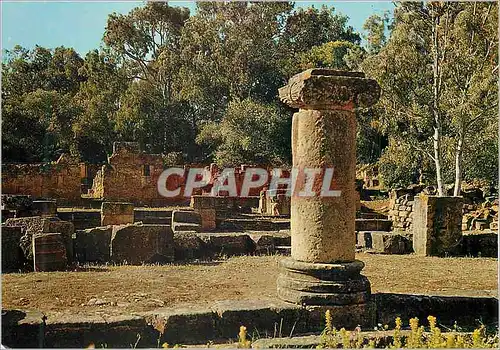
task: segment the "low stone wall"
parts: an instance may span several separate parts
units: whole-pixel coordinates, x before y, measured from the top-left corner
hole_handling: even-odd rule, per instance
[[[228,340],[237,338],[241,325],[245,325],[249,334],[258,331],[261,336],[276,334],[278,329],[284,335],[300,335],[321,332],[324,328],[324,316],[325,308],[307,308],[275,299],[263,300],[219,301],[205,307],[166,308],[150,311],[140,315],[111,316],[104,318],[98,315],[86,317],[79,316],[67,317],[63,319],[48,319],[41,313],[34,311],[2,310],[2,344],[14,348],[60,347],[71,348],[83,348],[93,344],[96,348],[105,347],[115,348],[128,347],[135,344],[140,348],[157,348],[159,344],[206,344],[212,341],[228,344]],[[452,328],[455,322],[464,329],[470,330],[479,326],[478,319],[487,326],[498,323],[498,299],[491,297],[458,297],[381,293],[372,293],[374,314],[373,325],[362,329],[370,329],[377,324],[387,324],[393,330],[395,317],[401,317],[404,321],[415,316],[424,321],[428,315],[438,316],[440,328],[444,327]],[[334,307],[330,307],[334,325],[340,324],[347,329],[354,329],[357,325],[346,319],[343,313],[336,313]]]
[[[58,204],[76,204],[80,202],[81,198],[81,194],[82,168],[83,164],[63,153],[56,162],[32,164],[2,164],[2,193],[7,194],[17,194],[30,195],[34,198],[52,198],[57,200]]]
[[[393,221],[393,228],[396,230],[411,231],[412,227],[413,218],[413,214],[414,198],[413,194],[404,194],[403,196],[393,199],[390,204],[389,219]]]

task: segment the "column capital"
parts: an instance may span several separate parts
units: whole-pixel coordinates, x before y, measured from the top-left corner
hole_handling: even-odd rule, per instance
[[[380,87],[375,80],[365,78],[364,73],[318,68],[313,68],[302,72],[290,78],[287,85],[279,89],[279,96],[281,101],[294,108],[324,110],[327,109],[340,109],[349,110],[359,107],[368,107],[374,104],[378,101],[380,94]]]

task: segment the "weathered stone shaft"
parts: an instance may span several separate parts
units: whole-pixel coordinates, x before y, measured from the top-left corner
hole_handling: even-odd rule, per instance
[[[374,80],[364,78],[363,73],[334,71],[325,69],[311,69],[293,76],[287,85],[279,90],[280,99],[289,105],[300,109],[292,118],[292,148],[294,169],[298,170],[297,183],[291,202],[291,229],[292,257],[280,261],[280,275],[277,281],[278,296],[283,300],[297,304],[312,306],[338,306],[337,312],[352,316],[358,324],[371,324],[374,310],[370,301],[370,284],[367,278],[359,274],[365,264],[355,259],[355,220],[356,202],[355,183],[356,149],[356,107],[367,107],[376,102],[380,93],[380,88]],[[315,192],[315,194],[303,196],[303,192]],[[326,196],[324,191],[336,191]],[[318,173],[312,174],[310,169],[316,169]],[[332,171],[331,180],[326,174]],[[315,175],[313,182],[307,180]]]
[[[333,110],[311,110],[301,109],[298,113],[294,113],[292,125],[292,138],[293,166],[298,169],[311,168],[333,168],[333,179],[330,190],[341,190],[341,195],[337,197],[305,197],[293,196],[291,203],[291,214],[292,258],[299,261],[319,263],[347,262],[354,260],[355,244],[355,205],[356,201],[355,190],[356,138],[356,117],[353,111],[337,109]]]

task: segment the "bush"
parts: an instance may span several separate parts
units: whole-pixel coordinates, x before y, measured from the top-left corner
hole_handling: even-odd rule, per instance
[[[429,327],[419,326],[419,318],[413,318],[409,320],[409,331],[402,331],[402,321],[399,317],[395,319],[396,326],[392,333],[392,341],[391,348],[410,348],[414,349],[423,348],[498,348],[499,344],[498,334],[487,334],[485,326],[482,326],[471,333],[461,333],[456,331],[452,332],[443,332],[436,325],[438,320],[433,316],[428,316]],[[325,314],[326,321],[326,325],[321,337],[322,342],[317,348],[380,348],[386,347],[375,339],[367,339],[362,335],[359,327],[352,332],[344,329],[336,330],[332,323],[332,319],[329,310]]]

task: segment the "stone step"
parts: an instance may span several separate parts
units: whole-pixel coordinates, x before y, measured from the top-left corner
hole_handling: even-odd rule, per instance
[[[180,232],[189,231],[200,232],[201,230],[201,224],[190,223],[178,222],[173,222],[172,225],[172,230],[175,232]]]
[[[285,230],[290,229],[290,220],[272,220],[256,218],[227,218],[229,219],[217,220],[217,225],[221,230],[248,231],[256,230],[261,231],[272,231]]]
[[[140,220],[135,220],[135,222],[141,222],[145,224],[157,224],[170,225],[172,220],[172,217],[170,216],[168,217],[145,217]]]
[[[360,212],[359,215],[359,219],[380,219],[387,220],[388,218],[388,216],[380,213],[372,212]]]
[[[172,212],[172,223],[182,223],[197,224],[201,224],[201,218],[199,214],[197,212],[184,210],[176,210]]]
[[[356,219],[355,222],[355,231],[384,231],[388,232],[391,231],[392,224],[392,220],[378,219]]]
[[[275,246],[275,252],[278,253],[285,255],[290,255],[291,253],[291,246]]]

